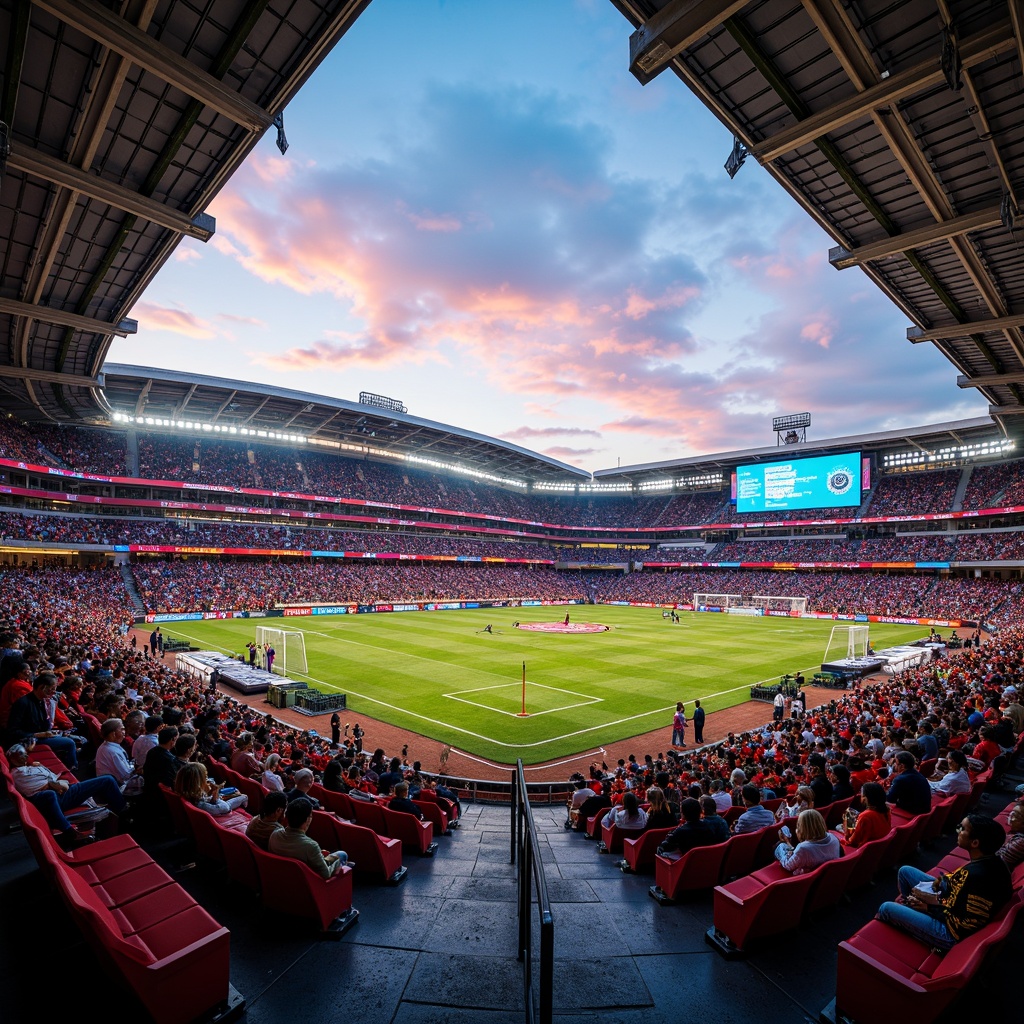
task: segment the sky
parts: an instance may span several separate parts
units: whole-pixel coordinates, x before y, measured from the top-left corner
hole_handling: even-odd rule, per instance
[[[114,342],[109,359],[297,389],[353,401],[365,390],[400,399],[412,415],[503,439],[586,470],[635,465],[773,444],[772,416],[810,411],[812,440],[983,415],[986,405],[955,387],[956,370],[931,346],[906,343],[907,319],[858,268],[837,272],[827,262],[830,240],[751,157],[732,181],[723,169],[733,138],[675,76],[665,72],[644,88],[627,72],[630,25],[607,0],[374,0],[284,111],[289,150],[280,156],[272,129],[209,207],[218,229],[209,243],[186,238],[134,308],[139,334]]]

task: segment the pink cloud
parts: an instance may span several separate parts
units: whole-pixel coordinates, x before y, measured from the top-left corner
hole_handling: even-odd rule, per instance
[[[232,323],[236,323],[242,325],[263,328],[267,326],[266,322],[258,318],[226,313],[219,313],[218,318]]]
[[[596,430],[576,427],[539,427],[522,426],[510,431],[503,432],[500,436],[509,440],[523,440],[533,438],[560,436],[586,436],[601,437],[600,432]]]
[[[187,263],[200,261],[203,257],[203,253],[199,249],[187,244],[180,244],[175,250],[172,258],[176,262],[183,263]]]
[[[165,307],[144,301],[136,304],[133,311],[145,329],[161,330],[179,334],[198,339],[211,339],[216,337],[216,331],[204,320],[185,310]]]

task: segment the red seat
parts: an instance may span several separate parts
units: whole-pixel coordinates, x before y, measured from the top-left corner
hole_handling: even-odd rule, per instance
[[[927,816],[927,820],[919,837],[919,844],[930,844],[942,834],[956,797],[946,797],[941,799],[933,798],[932,806]]]
[[[384,821],[385,833],[388,837],[400,840],[403,846],[411,849],[423,856],[433,856],[437,848],[437,843],[432,841],[433,827],[432,822],[419,820],[411,814],[399,811],[394,811],[382,806],[380,810]]]
[[[349,820],[355,820],[355,813],[352,799],[346,794],[326,789],[314,783],[310,788],[310,795],[314,797],[319,801],[322,808]]]
[[[380,835],[388,835],[381,806],[374,802],[349,798],[356,823],[373,831]]]
[[[338,937],[358,920],[358,912],[352,908],[352,870],[346,866],[328,879],[324,879],[305,864],[296,859],[279,856],[254,846],[253,850],[260,877],[261,900],[266,907],[286,914],[314,919],[326,936]]]
[[[793,836],[795,837],[797,816],[789,816],[772,826],[768,826],[760,830],[761,842],[756,852],[753,867],[758,868],[770,864],[774,861],[774,852],[779,842],[779,832],[783,826],[788,826]]]
[[[817,879],[807,899],[804,912],[806,916],[827,908],[836,906],[848,889],[850,881],[864,853],[864,847],[845,849],[841,858],[822,864],[814,873]]]
[[[260,878],[255,856],[256,845],[242,832],[234,829],[220,828],[212,818],[219,831],[218,836],[228,877],[233,881],[254,892],[260,892]]]
[[[104,960],[121,974],[137,994],[156,1024],[184,1024],[227,1011],[229,1006],[243,1003],[229,983],[229,932],[179,890],[172,898],[176,912],[167,914],[168,904],[160,899],[137,904],[128,914],[111,912],[103,903],[100,895],[66,866],[58,865],[60,890],[73,916]],[[134,929],[126,934],[124,926]]]
[[[755,940],[791,930],[799,925],[807,898],[817,879],[817,871],[812,871],[802,875],[790,876],[764,885],[750,875],[714,889],[714,924],[705,936],[709,944],[728,957],[742,955]]]
[[[653,869],[655,862],[656,850],[659,843],[669,834],[673,831],[673,826],[668,828],[647,830],[637,837],[624,837],[623,842],[623,853],[622,870],[627,871],[638,872]]]
[[[212,815],[186,801],[182,801],[182,808],[190,823],[191,832],[194,838],[196,851],[199,856],[218,864],[223,863],[225,858],[219,836],[219,829]]]
[[[732,836],[729,841],[727,850],[723,859],[721,878],[726,880],[736,877],[741,877],[750,873],[753,869],[758,850],[763,839],[764,828],[754,831],[742,833]],[[765,828],[771,830],[773,836],[777,836],[777,826],[771,825]]]
[[[842,822],[846,811],[857,797],[851,797],[836,801],[829,805],[828,812],[826,816],[826,828],[833,829]]]
[[[357,877],[377,877],[391,884],[397,884],[406,878],[407,870],[402,864],[402,844],[400,840],[380,836],[369,829],[340,819],[325,811],[315,811],[308,833],[322,848],[330,850],[344,850],[354,864]]]
[[[723,860],[729,841],[717,844],[695,847],[677,859],[661,856],[656,856],[655,871],[656,884],[649,890],[649,894],[663,905],[676,900],[685,893],[710,889],[716,885],[720,877]]]
[[[426,801],[414,800],[414,802],[426,819],[432,823],[435,836],[448,835],[452,834],[448,817],[440,805],[432,801]]]
[[[268,791],[256,780],[237,773],[232,773],[234,783],[240,791],[248,797],[247,809],[251,815],[258,815],[262,807],[262,802]]]
[[[894,831],[890,831],[887,835],[871,841],[858,848],[861,852],[852,875],[847,883],[849,891],[855,891],[871,883],[882,862],[889,844],[894,836]]]
[[[181,838],[192,838],[191,822],[184,810],[182,798],[162,782],[159,786],[169,812],[174,830]]]
[[[942,957],[910,936],[878,921],[871,921],[848,941],[839,943],[835,1008],[837,1018],[841,1015],[860,1024],[887,1024],[894,1020],[912,1020],[917,1024],[928,1024],[939,1017],[979,970],[987,954],[1007,939],[1022,906],[1022,894],[1018,891],[1000,914],[984,928],[957,943]]]
[[[914,854],[918,841],[927,823],[926,815],[919,815],[907,818],[894,809],[892,813],[892,822],[894,826],[894,833],[882,856],[880,868],[898,867]]]
[[[621,853],[623,848],[623,841],[626,836],[636,837],[641,834],[639,830],[625,830],[615,825],[609,825],[602,819],[600,830],[601,841],[598,848],[600,853]]]
[[[741,806],[731,806],[721,816],[725,818],[726,822],[731,826],[735,820],[745,812],[746,808]]]

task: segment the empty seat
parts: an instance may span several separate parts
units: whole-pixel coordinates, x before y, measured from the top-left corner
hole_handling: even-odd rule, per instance
[[[729,841],[717,844],[695,847],[676,859],[663,856],[656,856],[655,871],[656,883],[648,893],[662,905],[675,901],[685,893],[711,889],[719,880],[723,861]]]
[[[673,831],[673,826],[668,828],[647,830],[637,837],[625,837],[623,841],[623,860],[621,864],[623,870],[635,872],[650,870],[654,868],[657,847],[662,840]]]

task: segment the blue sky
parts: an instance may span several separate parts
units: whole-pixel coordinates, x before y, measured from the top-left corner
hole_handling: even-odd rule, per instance
[[[211,206],[218,232],[206,245],[186,239],[134,309],[139,335],[113,344],[110,358],[301,389],[354,400],[362,389],[401,398],[413,414],[500,437],[590,470],[773,443],[770,416],[810,410],[815,438],[984,414],[985,404],[955,388],[955,369],[930,347],[905,342],[906,319],[859,270],[835,272],[826,261],[830,241],[751,158],[733,181],[723,171],[732,137],[673,75],[664,74],[643,88],[627,73],[629,25],[606,0],[375,0],[285,111],[289,153],[279,156],[271,131]]]

